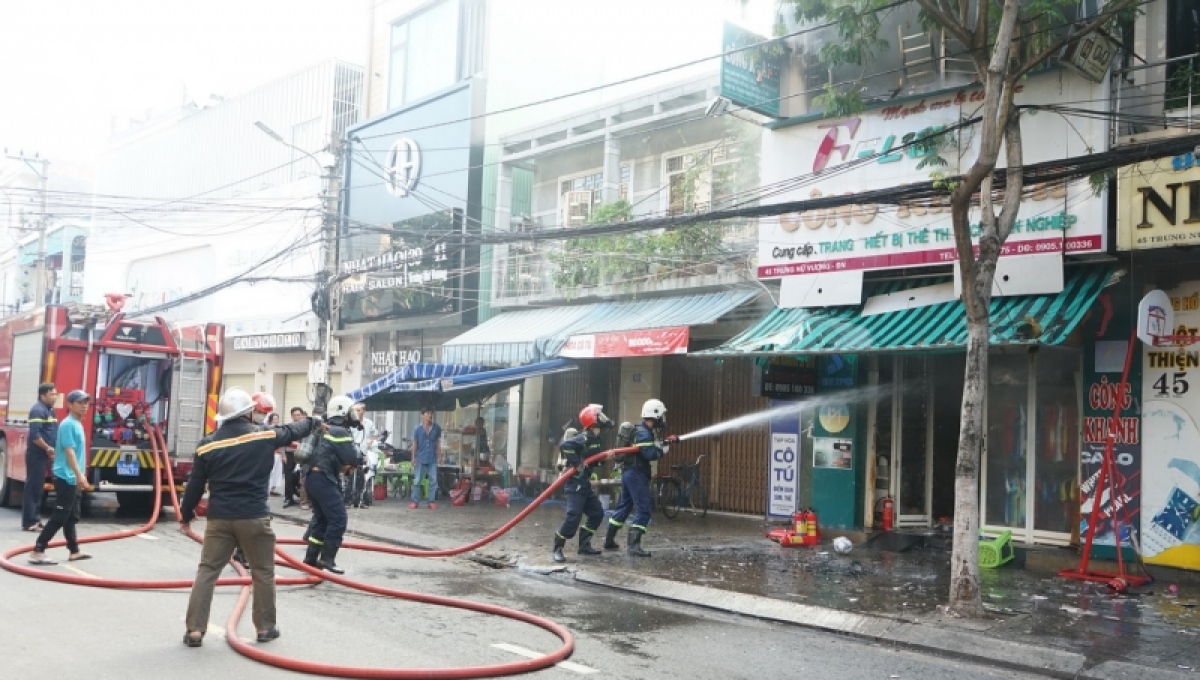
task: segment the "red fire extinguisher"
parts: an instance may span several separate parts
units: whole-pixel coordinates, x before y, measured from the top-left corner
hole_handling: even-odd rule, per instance
[[[794,531],[796,535],[803,536],[807,535],[806,522],[806,514],[804,510],[798,510],[793,516]]]
[[[894,501],[888,496],[882,499],[882,527],[884,531],[889,531],[893,529],[894,525]]]
[[[818,517],[814,510],[810,508],[806,514],[805,518],[806,526],[806,533],[809,545],[816,545],[819,541]]]

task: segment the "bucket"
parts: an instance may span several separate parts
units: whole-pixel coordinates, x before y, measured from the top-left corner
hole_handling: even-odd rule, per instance
[[[485,488],[483,484],[477,484],[473,490],[472,496],[472,500],[477,501],[482,500]]]
[[[382,501],[386,499],[387,495],[387,486],[384,484],[375,484],[373,490],[373,494],[374,500],[378,501]]]
[[[493,494],[496,505],[502,507],[508,507],[510,499],[508,492],[503,489],[496,489]]]

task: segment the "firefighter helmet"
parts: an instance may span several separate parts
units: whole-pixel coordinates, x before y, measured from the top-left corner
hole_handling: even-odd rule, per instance
[[[645,402],[642,408],[641,415],[642,419],[651,418],[662,420],[667,410],[663,402],[657,399],[650,399]]]
[[[330,400],[327,406],[326,416],[329,418],[341,417],[342,418],[349,418],[351,414],[354,403],[348,396],[341,395],[335,397]]]
[[[598,404],[590,404],[580,411],[578,418],[584,429],[589,429],[593,427],[605,427],[609,426],[613,423],[603,412],[603,406]]]
[[[263,392],[256,392],[251,397],[254,407],[254,411],[258,413],[268,414],[273,413],[276,409],[276,402],[271,394]]]
[[[227,389],[220,399],[218,405],[217,421],[222,422],[245,415],[254,410],[255,405],[251,397],[244,389],[237,387]]]

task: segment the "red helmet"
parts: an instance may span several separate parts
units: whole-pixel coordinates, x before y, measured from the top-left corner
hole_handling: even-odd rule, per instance
[[[276,404],[274,399],[270,394],[263,392],[257,392],[252,395],[251,399],[253,403],[253,409],[256,413],[269,414],[274,412],[276,408]]]
[[[584,429],[589,429],[593,427],[606,427],[612,424],[608,417],[603,412],[603,406],[596,404],[590,404],[583,409],[579,414],[578,418]]]

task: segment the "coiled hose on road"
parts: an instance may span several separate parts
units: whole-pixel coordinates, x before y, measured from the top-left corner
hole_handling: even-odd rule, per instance
[[[337,665],[297,659],[268,652],[262,647],[250,645],[238,637],[237,628],[251,594],[249,574],[239,563],[231,562],[240,576],[218,579],[217,586],[241,586],[241,592],[227,623],[226,641],[238,653],[265,664],[300,672],[350,678],[399,679],[427,678],[448,679],[493,677],[534,671],[549,667],[569,657],[574,651],[574,637],[564,626],[536,615],[496,605],[376,586],[315,569],[277,547],[277,564],[304,572],[308,576],[276,578],[276,586],[313,585],[325,580],[355,590],[422,603],[463,609],[510,618],[539,627],[557,636],[563,643],[557,650],[539,657],[495,665],[435,668],[390,668]],[[93,587],[137,590],[190,588],[194,580],[135,580],[85,577],[17,564],[12,558],[31,552],[35,546],[29,545],[6,551],[0,558],[0,567],[17,574],[48,581]],[[415,557],[448,557],[468,552],[494,541],[522,521],[542,502],[568,481],[572,473],[565,473],[515,517],[487,536],[460,547],[442,550],[422,550],[358,542],[344,542],[343,548]],[[161,511],[162,487],[161,475],[155,474],[153,511],[148,521],[139,527],[106,534],[79,538],[80,545],[123,539],[150,531],[156,524]],[[172,504],[177,516],[181,516],[176,487],[163,435],[157,428],[151,428],[150,441],[155,456],[166,473]],[[636,452],[631,448],[609,450],[588,458],[586,463],[594,464],[616,455]],[[303,540],[279,538],[276,545],[303,545]],[[188,535],[200,544],[202,537],[189,530]],[[56,539],[49,547],[61,547],[66,541]]]

